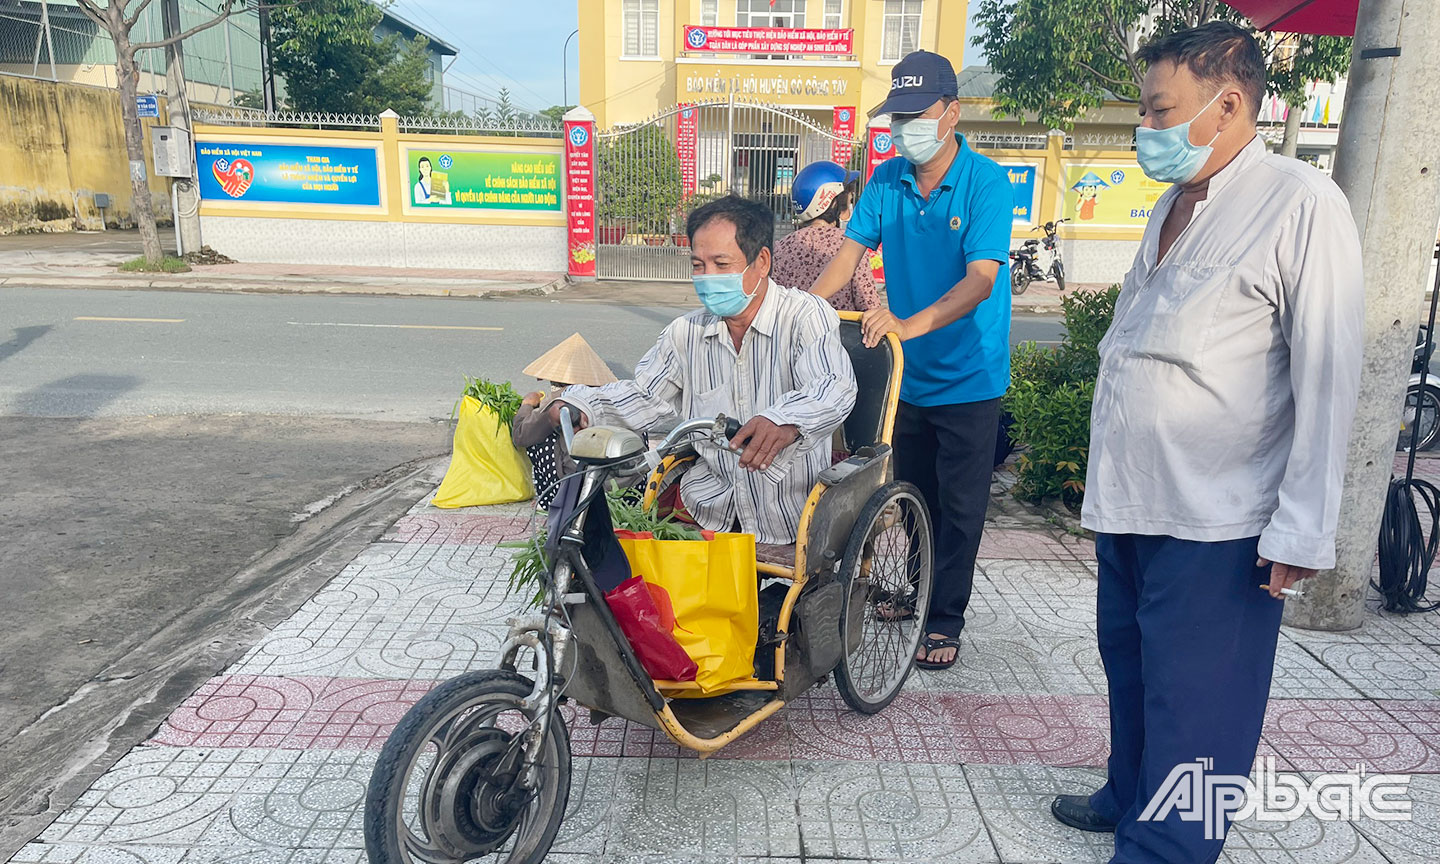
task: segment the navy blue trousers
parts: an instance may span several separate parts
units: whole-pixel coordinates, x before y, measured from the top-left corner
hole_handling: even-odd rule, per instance
[[[1184,821],[1174,811],[1163,821],[1137,821],[1139,816],[1176,766],[1210,758],[1214,764],[1206,773],[1245,776],[1251,775],[1269,694],[1283,604],[1258,587],[1268,581],[1268,568],[1256,567],[1258,538],[1221,542],[1195,542],[1166,537],[1101,534],[1096,541],[1099,570],[1097,613],[1099,648],[1109,684],[1111,747],[1106,785],[1091,797],[1092,808],[1117,824],[1113,864],[1209,864],[1219,857],[1224,839],[1206,840],[1203,821]]]

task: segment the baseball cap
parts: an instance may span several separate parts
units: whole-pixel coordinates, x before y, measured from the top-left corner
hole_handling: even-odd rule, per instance
[[[910,53],[892,68],[892,86],[885,102],[876,114],[915,114],[923,112],[942,97],[958,97],[958,86],[956,74],[950,61],[943,56],[932,52],[921,50]]]

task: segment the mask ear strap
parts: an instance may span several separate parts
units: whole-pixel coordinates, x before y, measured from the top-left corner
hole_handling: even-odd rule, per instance
[[[1212,105],[1226,92],[1223,89],[1215,94],[1212,98],[1197,114],[1195,120],[1206,110]],[[1211,147],[1222,132],[1217,127],[1217,131],[1209,143],[1204,146]],[[1193,118],[1191,122],[1193,123]]]

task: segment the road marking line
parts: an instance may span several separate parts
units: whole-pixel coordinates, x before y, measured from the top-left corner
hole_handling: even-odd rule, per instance
[[[187,319],[175,318],[154,318],[87,316],[77,316],[72,320],[79,321],[112,322],[151,323],[183,323]]]
[[[504,327],[486,326],[448,325],[383,324],[370,323],[316,322],[302,322],[290,321],[286,324],[297,326],[320,326],[399,329],[434,330],[487,331],[499,332],[503,331]]]

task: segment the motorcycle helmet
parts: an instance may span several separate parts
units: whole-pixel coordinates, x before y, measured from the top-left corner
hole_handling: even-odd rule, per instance
[[[817,161],[802,168],[794,177],[791,192],[796,218],[802,222],[816,219],[826,211],[837,196],[858,176],[858,172],[851,172],[833,161]]]

